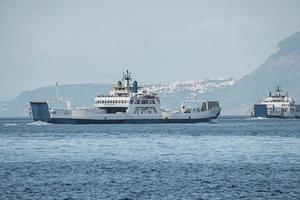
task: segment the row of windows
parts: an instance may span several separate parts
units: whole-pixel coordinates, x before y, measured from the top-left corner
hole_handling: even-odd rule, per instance
[[[128,101],[126,100],[103,100],[101,101],[96,101],[97,104],[111,104],[120,103],[121,104],[128,103]]]
[[[283,100],[271,100],[273,101],[269,100],[264,101],[267,102],[271,102],[269,103],[274,102],[286,102]]]
[[[137,100],[136,99],[135,104],[155,104],[155,101],[153,100]]]
[[[116,104],[114,103],[121,104],[128,103],[129,101],[125,100],[102,100],[100,101],[96,101],[97,104]],[[153,100],[135,100],[135,103],[134,100],[130,100],[130,103],[131,104],[155,104],[155,101]]]

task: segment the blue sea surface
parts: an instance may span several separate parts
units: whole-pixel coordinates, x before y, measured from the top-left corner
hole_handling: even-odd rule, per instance
[[[244,117],[223,117],[213,122],[192,124],[150,124],[128,125],[58,125],[36,122],[26,119],[0,119],[0,199],[150,199],[300,199],[300,120],[274,119],[251,119]]]

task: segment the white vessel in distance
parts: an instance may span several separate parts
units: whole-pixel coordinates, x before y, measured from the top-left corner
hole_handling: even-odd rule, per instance
[[[255,104],[254,107],[252,114],[253,117],[258,117],[277,118],[299,118],[300,116],[300,105],[296,105],[295,102],[292,97],[289,97],[287,92],[284,93],[282,89],[278,86],[277,86],[274,93],[270,92],[269,91],[269,96],[264,98],[262,102],[259,104]]]
[[[161,108],[160,99],[156,93],[144,90],[140,87],[138,85],[137,81],[133,81],[132,86],[131,83],[132,78],[128,70],[123,75],[123,79],[114,86],[108,95],[99,95],[94,98],[94,109],[70,109],[72,108],[61,109],[49,108],[48,101],[30,102],[31,108],[31,116],[34,121],[43,121],[51,123],[70,124],[95,124],[128,123],[192,123],[208,121],[215,119],[219,116],[221,109],[217,101],[196,101],[185,102],[181,104],[180,110],[176,111],[167,111]]]

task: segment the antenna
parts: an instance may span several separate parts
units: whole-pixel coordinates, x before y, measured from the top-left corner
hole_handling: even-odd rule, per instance
[[[277,92],[280,92],[280,86],[278,85],[276,89]]]
[[[123,71],[123,80],[126,80],[126,87],[129,87],[129,83],[131,79],[132,81],[131,76],[131,72],[130,74],[128,70],[127,69],[125,74]]]
[[[193,82],[193,93],[194,101],[196,101],[196,85],[195,87],[196,84],[194,80]]]

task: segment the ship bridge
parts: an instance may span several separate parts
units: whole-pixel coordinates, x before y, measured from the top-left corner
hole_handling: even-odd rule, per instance
[[[115,113],[119,112],[124,113],[126,112],[129,106],[131,100],[133,96],[138,93],[138,90],[142,87],[138,87],[137,81],[134,81],[132,85],[130,83],[132,80],[131,74],[127,70],[123,75],[123,76],[122,80],[118,81],[116,85],[114,86],[109,95],[98,95],[95,99],[95,105],[94,103],[95,108],[104,110],[104,112],[109,113]]]

